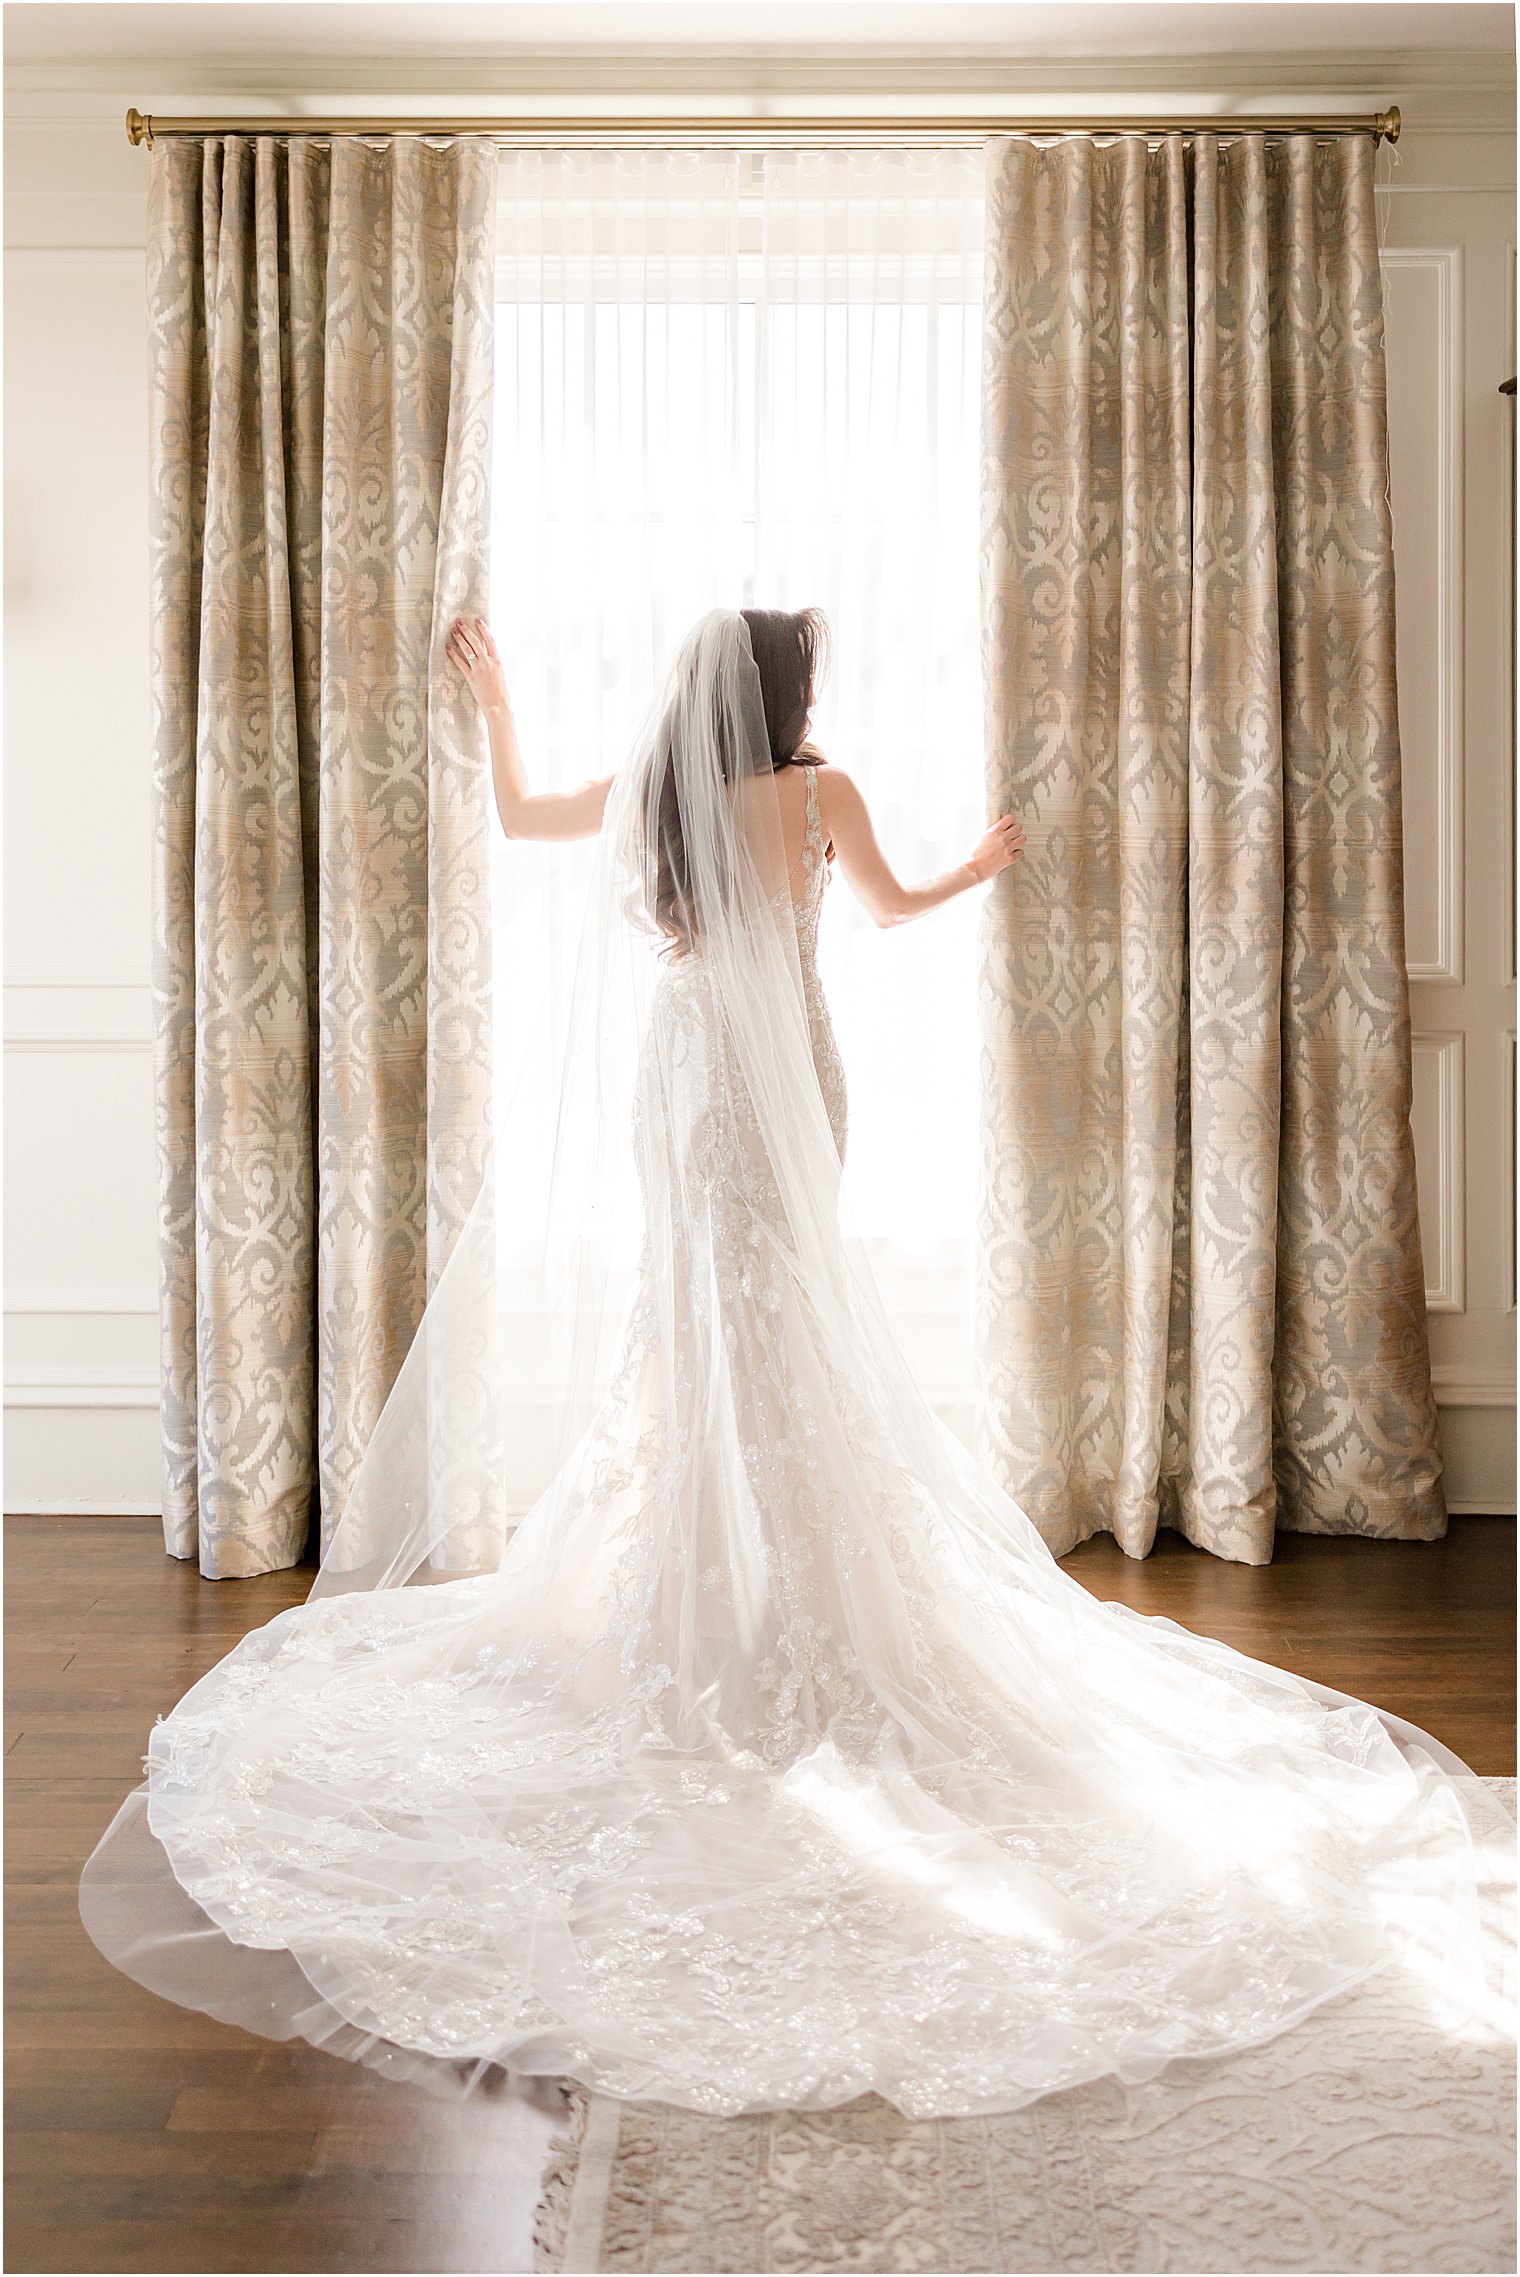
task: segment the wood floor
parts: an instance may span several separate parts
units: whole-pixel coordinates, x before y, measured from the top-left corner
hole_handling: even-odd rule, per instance
[[[1063,1562],[1098,1597],[1121,1601],[1144,1613],[1164,1615],[1253,1656],[1378,1705],[1433,1733],[1483,1776],[1516,1775],[1515,1588],[1515,1520],[1492,1517],[1453,1518],[1447,1538],[1437,1543],[1387,1543],[1278,1533],[1270,1566],[1244,1568],[1195,1551],[1176,1534],[1163,1531],[1149,1559],[1127,1560],[1108,1536],[1085,1542]]]
[[[82,1933],[74,1899],[81,1862],[137,1779],[150,1723],[245,1632],[305,1596],[310,1571],[216,1585],[162,1556],[156,1521],[69,1518],[6,1520],[7,1836],[7,2270],[12,2271],[500,2271],[528,2268],[527,2226],[548,2135],[559,2120],[552,2090],[456,2108],[303,2048],[274,2046],[157,2000],[107,1967]],[[1226,1566],[1166,1534],[1150,1561],[1130,1563],[1106,1540],[1085,1544],[1067,1564],[1094,1593],[1158,1613],[1386,1707],[1434,1732],[1484,1774],[1515,1773],[1514,1521],[1464,1517],[1441,1544],[1409,1545],[1283,1536],[1271,1567]]]

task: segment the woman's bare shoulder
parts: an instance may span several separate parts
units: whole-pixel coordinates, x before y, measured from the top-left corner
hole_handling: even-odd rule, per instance
[[[855,813],[863,806],[863,798],[857,783],[847,770],[820,758],[815,769],[820,810],[825,821]]]

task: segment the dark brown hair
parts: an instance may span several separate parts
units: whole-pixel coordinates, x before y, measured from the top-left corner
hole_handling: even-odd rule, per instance
[[[822,764],[822,755],[805,741],[808,720],[827,657],[828,625],[820,609],[810,608],[795,612],[746,608],[739,612],[746,625],[760,684],[772,769],[776,772],[795,764]],[[654,917],[674,950],[681,952],[692,947],[689,925],[689,870],[681,818],[676,753],[667,752],[661,776],[655,832]],[[733,756],[723,752],[719,737],[724,773],[727,778]]]
[[[773,769],[779,770],[796,763],[818,763],[821,756],[804,742],[808,719],[827,661],[828,625],[820,609],[810,608],[795,612],[746,608],[740,611],[749,631],[752,651],[760,678]]]

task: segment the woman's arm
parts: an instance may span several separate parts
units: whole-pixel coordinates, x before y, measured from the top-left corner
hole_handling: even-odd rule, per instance
[[[1024,842],[1023,826],[1012,814],[996,820],[963,863],[922,884],[908,887],[899,881],[880,848],[864,798],[852,778],[831,765],[818,771],[820,819],[832,839],[843,875],[871,917],[882,927],[897,925],[945,903],[961,893],[991,880],[1021,856]]]
[[[496,806],[507,837],[542,840],[569,840],[595,836],[600,830],[612,777],[596,779],[568,792],[535,794],[529,791],[499,654],[484,619],[455,619],[445,652],[464,677],[485,716],[489,735]]]

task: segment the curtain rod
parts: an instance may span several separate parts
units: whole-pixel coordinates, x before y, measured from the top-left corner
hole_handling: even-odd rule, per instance
[[[1066,117],[948,116],[932,117],[788,116],[754,117],[645,116],[548,118],[160,117],[128,109],[125,126],[130,143],[151,147],[161,137],[234,134],[352,138],[366,136],[441,137],[479,134],[520,147],[826,143],[975,145],[1002,134],[1025,136],[1074,132],[1168,134],[1174,133],[1371,135],[1375,142],[1397,143],[1402,120],[1398,106],[1375,114],[1302,117]]]

